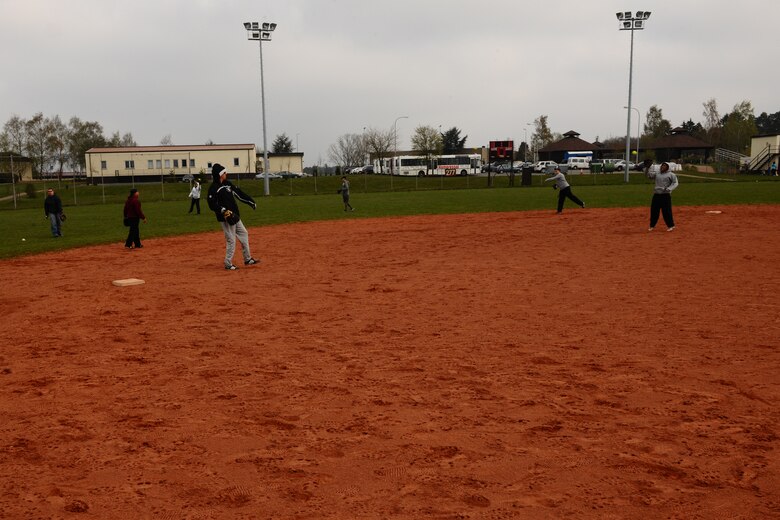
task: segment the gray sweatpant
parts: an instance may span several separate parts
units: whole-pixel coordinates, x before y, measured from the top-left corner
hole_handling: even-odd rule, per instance
[[[236,239],[241,243],[243,257],[245,262],[252,259],[250,249],[248,232],[240,219],[235,225],[231,225],[226,222],[220,222],[225,236],[226,244],[226,254],[224,262],[225,267],[231,267],[236,245]]]

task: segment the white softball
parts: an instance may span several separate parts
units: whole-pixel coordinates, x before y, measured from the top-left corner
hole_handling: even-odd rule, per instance
[[[26,238],[22,238],[22,241],[26,241]]]

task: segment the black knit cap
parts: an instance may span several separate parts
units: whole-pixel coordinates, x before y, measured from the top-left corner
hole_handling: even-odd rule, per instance
[[[219,182],[220,178],[220,173],[225,170],[225,167],[224,167],[218,163],[215,163],[212,168],[212,175],[214,182]]]

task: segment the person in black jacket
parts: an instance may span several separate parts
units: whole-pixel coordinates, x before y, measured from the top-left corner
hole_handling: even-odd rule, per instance
[[[240,219],[240,214],[236,199],[256,209],[256,203],[252,198],[230,182],[227,178],[228,171],[219,163],[213,165],[212,170],[213,181],[208,192],[208,207],[213,211],[224,232],[226,243],[226,252],[224,264],[226,270],[235,270],[239,268],[233,264],[236,240],[240,241],[245,265],[253,265],[259,262],[251,256],[248,232]]]
[[[61,227],[62,223],[61,216],[63,212],[63,208],[61,200],[52,188],[47,189],[47,196],[44,202],[44,207],[45,215],[50,221],[52,236],[56,238],[58,237],[62,237]]]

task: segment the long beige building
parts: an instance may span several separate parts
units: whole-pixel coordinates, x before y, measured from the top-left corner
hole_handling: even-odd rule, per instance
[[[146,146],[107,148],[90,148],[85,155],[87,176],[91,183],[141,181],[145,178],[152,180],[171,179],[181,179],[185,174],[200,175],[210,175],[213,164],[218,163],[226,167],[231,174],[254,174],[256,166],[256,153],[254,144],[225,144],[221,145]]]

